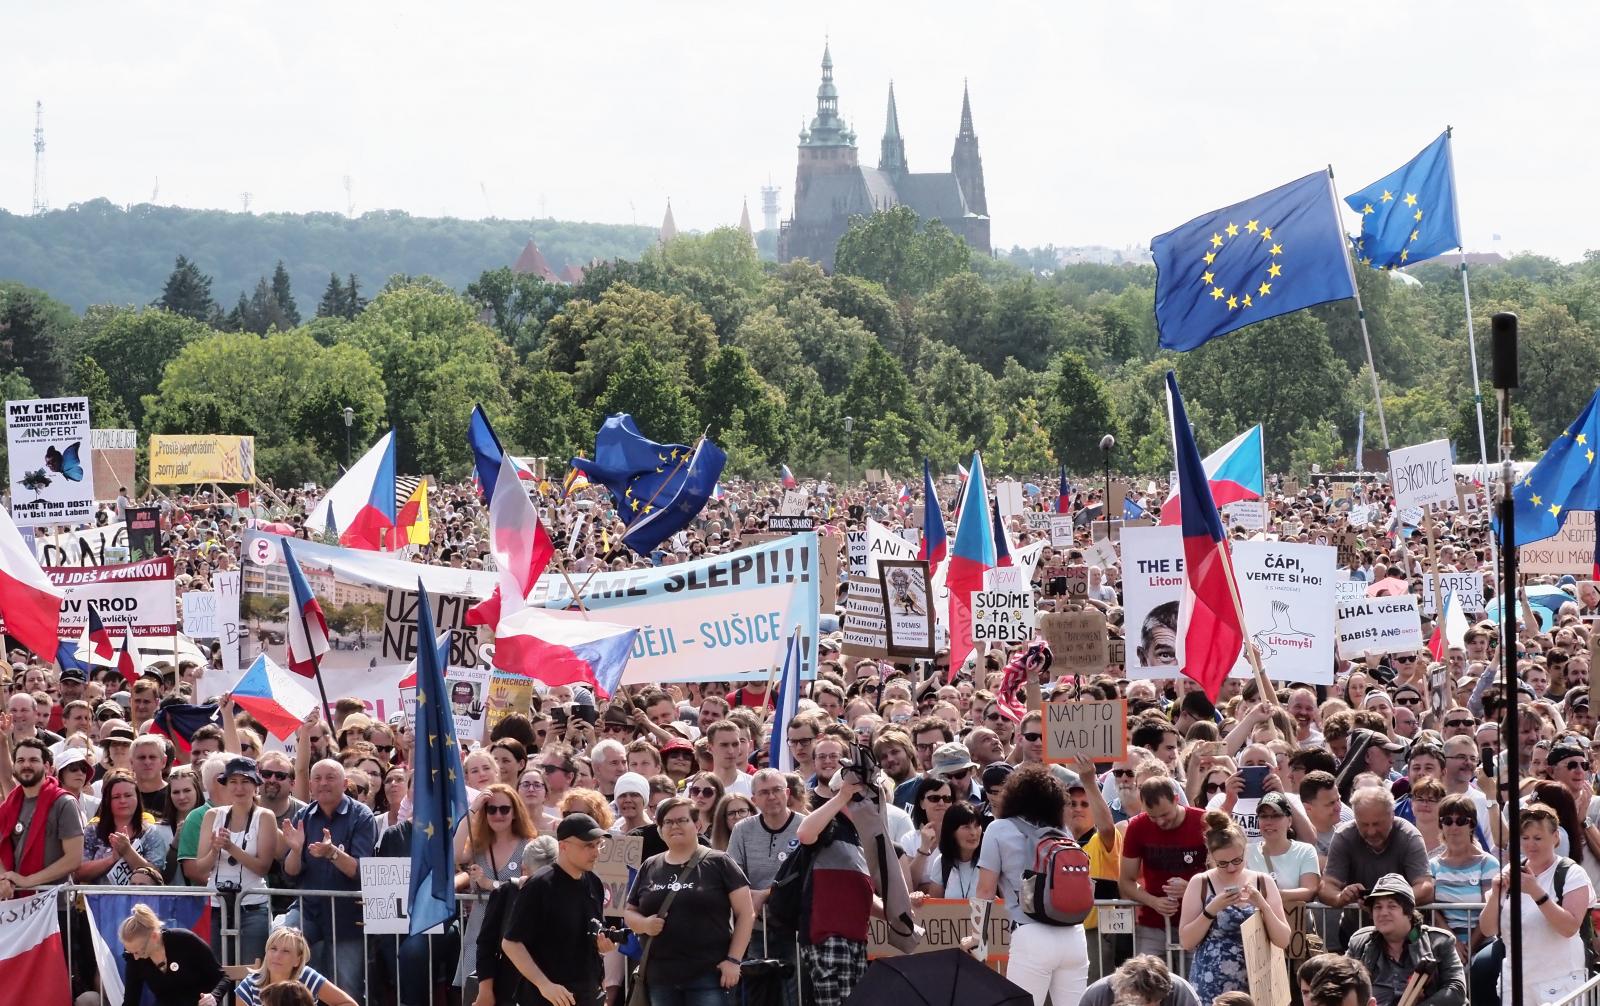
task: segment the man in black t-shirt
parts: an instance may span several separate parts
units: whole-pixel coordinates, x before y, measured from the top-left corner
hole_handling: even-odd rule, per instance
[[[606,832],[587,814],[572,814],[562,819],[556,833],[559,849],[556,862],[525,881],[513,908],[501,949],[523,978],[516,1000],[519,1006],[596,1006],[603,1001],[601,956],[617,947],[601,933],[604,909],[604,886],[593,872]]]

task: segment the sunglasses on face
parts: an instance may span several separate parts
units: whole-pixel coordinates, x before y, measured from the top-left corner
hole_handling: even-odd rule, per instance
[[[1393,658],[1394,662],[1399,663],[1414,663],[1417,659],[1417,657],[1413,655],[1400,655]]]
[[[1022,735],[1023,739],[1031,743],[1038,743],[1042,738],[1042,732],[1024,732]]]
[[[388,755],[393,753],[396,748],[392,745],[379,745],[375,744],[374,747],[377,752],[384,755]]]
[[[716,796],[716,790],[711,787],[691,787],[688,791],[692,797],[701,798],[711,798]]]
[[[962,769],[945,773],[945,779],[953,781],[960,781],[966,779],[970,774],[971,768],[964,768]]]
[[[1469,827],[1474,826],[1476,822],[1472,818],[1462,815],[1441,815],[1439,819],[1442,826],[1456,826]]]
[[[1580,760],[1571,760],[1561,764],[1559,768],[1569,771],[1578,771],[1585,770],[1586,766],[1584,762]]]
[[[509,815],[513,813],[513,809],[511,805],[486,805],[485,810],[488,815],[496,816]]]
[[[1134,771],[1130,769],[1114,769],[1113,774],[1115,778],[1130,778],[1134,776]]]
[[[1458,719],[1456,720],[1447,720],[1444,725],[1448,728],[1470,728],[1474,725],[1474,721],[1469,719],[1464,720]]]
[[[944,794],[930,794],[923,797],[925,802],[931,803],[946,804],[952,802],[952,797]]]
[[[1224,789],[1224,784],[1218,783],[1206,783],[1203,787],[1203,793],[1208,796],[1216,794]]]
[[[1422,701],[1419,696],[1404,695],[1396,698],[1397,704],[1404,706],[1416,706],[1420,705]]]
[[[292,773],[288,772],[264,769],[259,770],[259,771],[264,780],[286,781],[292,778]]]
[[[347,792],[349,795],[361,797],[367,796],[369,792],[369,786],[358,785],[349,788]]]

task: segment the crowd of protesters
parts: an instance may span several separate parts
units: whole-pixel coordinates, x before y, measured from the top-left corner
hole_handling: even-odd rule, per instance
[[[790,720],[776,723],[766,680],[653,684],[606,699],[584,686],[538,687],[528,714],[511,713],[463,754],[471,810],[454,843],[461,916],[437,937],[364,937],[359,901],[273,894],[287,890],[358,892],[363,857],[409,854],[413,732],[404,714],[378,722],[359,699],[341,698],[303,724],[287,752],[232,703],[180,746],[152,726],[163,704],[213,699],[206,661],[159,662],[131,686],[109,667],[86,674],[14,650],[0,673],[0,900],[62,883],[194,887],[212,891],[209,941],[138,910],[121,927],[130,1004],[148,987],[162,1003],[290,1002],[294,985],[320,1003],[620,1004],[636,980],[653,1006],[731,1003],[753,960],[801,962],[780,979],[787,1002],[842,1005],[867,967],[871,919],[908,932],[926,898],[1000,900],[1012,927],[1007,974],[1041,1003],[1235,1003],[1248,990],[1243,927],[1259,915],[1269,941],[1287,950],[1305,1003],[1395,1003],[1418,968],[1431,975],[1422,1004],[1498,1003],[1510,977],[1503,950],[1510,868],[1522,870],[1524,976],[1530,1002],[1551,1000],[1585,980],[1600,855],[1600,806],[1588,681],[1600,590],[1567,576],[1554,583],[1569,599],[1543,616],[1526,607],[1517,640],[1518,723],[1505,724],[1499,627],[1483,619],[1490,597],[1469,599],[1476,621],[1459,648],[1339,657],[1323,685],[1292,685],[1265,696],[1248,680],[1229,680],[1215,702],[1188,679],[1128,681],[1121,668],[1043,683],[1044,696],[1126,699],[1132,755],[1126,762],[1044,764],[1039,712],[1014,717],[999,691],[1020,646],[905,662],[850,655],[833,621],[818,640],[819,671]],[[568,571],[680,562],[731,551],[778,509],[781,486],[735,483],[659,554],[634,557],[599,492],[550,501],[544,515]],[[1350,505],[1373,507],[1349,575],[1421,591],[1422,537],[1396,525],[1382,484],[1366,480],[1335,496],[1323,485],[1271,494],[1266,535],[1310,543],[1343,528]],[[1033,835],[1062,828],[1088,851],[1097,899],[1132,903],[1132,935],[1037,922],[1019,904]],[[212,571],[235,567],[243,534],[260,516],[204,496],[164,500],[162,547],[178,561],[180,589],[207,589]],[[1034,575],[1042,609],[1067,606],[1046,585],[1062,566],[1090,566],[1088,604],[1122,634],[1116,547],[1092,549],[1100,492],[1071,499],[1079,530],[1072,546],[1044,549]],[[911,528],[922,501],[894,486],[809,484],[809,510],[833,548],[866,519]],[[484,511],[470,486],[435,490],[432,544],[411,550],[417,562],[491,568]],[[1446,513],[1435,530],[1441,571],[1490,568],[1481,509]],[[604,842],[641,835],[644,858],[621,905],[610,905],[594,870]],[[90,1003],[101,985],[80,923],[68,920],[76,995]],[[1507,750],[1514,744],[1523,765],[1521,834],[1507,834]],[[287,493],[274,517],[301,528],[302,493]],[[792,756],[792,772],[766,766],[773,734]],[[1017,547],[1040,536],[1016,518],[1007,533]],[[780,880],[792,858],[809,872],[803,885]]]

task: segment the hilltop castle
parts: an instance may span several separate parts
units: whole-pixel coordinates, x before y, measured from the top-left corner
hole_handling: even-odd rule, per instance
[[[959,128],[948,173],[914,173],[909,170],[898,120],[893,83],[889,85],[886,121],[876,169],[858,165],[856,135],[840,116],[830,49],[825,45],[815,118],[800,133],[793,217],[782,222],[778,245],[778,260],[811,259],[832,270],[837,242],[847,230],[850,218],[906,204],[925,220],[939,219],[980,254],[990,255],[990,226],[978,142],[973,127],[969,96],[964,85]]]

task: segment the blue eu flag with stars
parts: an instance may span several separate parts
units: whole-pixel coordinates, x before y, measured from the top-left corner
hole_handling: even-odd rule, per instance
[[[1597,445],[1600,441],[1600,391],[1597,391],[1576,421],[1555,440],[1537,463],[1513,488],[1515,546],[1520,546],[1554,536],[1560,531],[1571,511],[1600,511],[1600,466],[1596,462]]]
[[[1329,173],[1319,171],[1247,200],[1201,216],[1151,241],[1157,273],[1155,311],[1162,349],[1192,351],[1212,339],[1251,324],[1325,302],[1354,297],[1354,280]]]
[[[711,499],[727,459],[721,448],[704,436],[692,447],[680,444],[661,444],[642,436],[631,414],[620,413],[607,417],[597,434],[594,459],[572,458],[571,466],[584,472],[591,481],[604,485],[611,492],[619,514],[628,526],[623,543],[643,556],[688,525]]]
[[[1391,269],[1420,262],[1461,246],[1456,205],[1450,135],[1448,129],[1414,158],[1390,174],[1346,198],[1346,203],[1363,216],[1361,233],[1354,241],[1356,258],[1361,264],[1380,269]]]
[[[437,635],[428,593],[419,578],[417,600],[416,722],[414,726],[413,804],[410,885],[410,933],[414,936],[454,917],[456,909],[453,840],[455,828],[469,810],[464,775],[445,678],[450,634]]]

